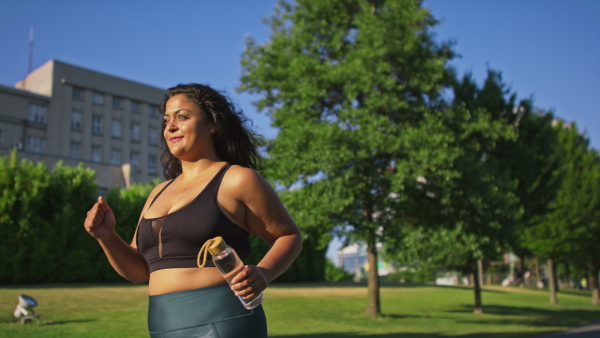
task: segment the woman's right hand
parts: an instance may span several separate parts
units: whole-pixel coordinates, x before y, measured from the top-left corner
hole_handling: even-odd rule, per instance
[[[97,203],[88,211],[86,219],[84,223],[84,227],[87,232],[97,239],[107,239],[114,231],[116,222],[114,214],[112,210],[103,197],[100,196]]]

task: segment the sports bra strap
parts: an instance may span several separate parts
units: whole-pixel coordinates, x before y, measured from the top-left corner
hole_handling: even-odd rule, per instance
[[[160,191],[153,199],[150,204],[151,207],[152,205],[155,201],[163,192],[168,186],[174,182],[174,178],[173,180],[169,181]]]

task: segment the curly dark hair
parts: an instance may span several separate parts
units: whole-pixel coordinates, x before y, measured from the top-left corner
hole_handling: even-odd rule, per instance
[[[188,84],[181,84],[168,89],[160,106],[161,112],[165,113],[167,100],[176,95],[184,95],[192,102],[196,103],[209,117],[214,127],[213,139],[217,155],[226,162],[257,170],[262,170],[262,160],[257,148],[259,144],[255,133],[245,127],[244,123],[249,121],[241,110],[237,110],[232,101],[222,93],[206,85],[192,83]],[[160,158],[165,178],[173,179],[182,173],[181,161],[170,153],[163,136],[161,142],[162,153]],[[162,130],[163,134],[166,126],[163,122]]]

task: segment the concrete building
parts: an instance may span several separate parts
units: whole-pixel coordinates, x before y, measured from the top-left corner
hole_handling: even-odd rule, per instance
[[[355,244],[357,243],[341,248],[338,252],[339,265],[347,272],[352,273],[362,278],[366,278],[366,273],[369,269],[369,266],[367,258],[367,246],[364,244]],[[394,271],[393,265],[383,260],[378,255],[378,276],[386,276]],[[377,250],[382,250],[382,243],[377,243]]]
[[[124,187],[134,182],[146,182],[162,177],[159,149],[162,119],[158,107],[166,90],[75,66],[51,59],[13,87],[0,85],[0,156],[5,156],[15,147],[18,151],[18,157],[44,162],[51,168],[60,160],[66,165],[76,165],[80,162],[96,171],[99,188],[104,191],[114,186]]]

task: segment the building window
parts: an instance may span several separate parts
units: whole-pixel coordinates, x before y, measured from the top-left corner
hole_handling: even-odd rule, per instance
[[[148,158],[148,172],[151,173],[156,173],[157,171],[157,159],[156,155],[149,155]]]
[[[93,103],[96,104],[102,105],[104,102],[104,98],[103,94],[98,93],[94,92],[93,95]]]
[[[150,105],[149,108],[149,115],[151,116],[155,116],[159,114],[159,111],[157,107],[153,106]]]
[[[70,147],[70,157],[78,159],[81,158],[81,147],[80,143],[75,142],[71,142]]]
[[[81,130],[82,128],[82,113],[78,112],[72,112],[71,115],[71,129],[74,130]]]
[[[113,97],[112,103],[112,107],[115,109],[122,109],[123,105],[123,101],[122,98],[117,97]]]
[[[98,134],[102,133],[102,117],[98,115],[94,115],[92,118],[92,132],[96,134]]]
[[[122,122],[119,120],[112,120],[111,131],[111,135],[114,137],[120,138],[122,135]]]
[[[111,150],[110,159],[110,163],[114,165],[120,165],[121,163],[121,151],[117,149],[113,149]]]
[[[27,151],[39,153],[43,153],[45,149],[45,139],[40,137],[31,136],[27,136],[26,139],[25,146],[25,150]]]
[[[135,123],[132,123],[131,126],[131,140],[134,141],[140,141],[140,125]]]
[[[153,145],[158,144],[158,128],[154,127],[149,127],[148,142]]]
[[[28,108],[28,121],[38,123],[45,124],[46,122],[47,107],[34,104],[30,104]]]
[[[137,102],[131,102],[131,111],[134,112],[140,112],[140,104]]]
[[[92,146],[92,161],[97,162],[101,162],[101,147],[99,146]]]
[[[77,87],[73,87],[72,94],[72,99],[77,100],[83,100],[83,89]]]
[[[135,152],[131,152],[130,157],[130,162],[133,167],[139,167],[139,153]]]

